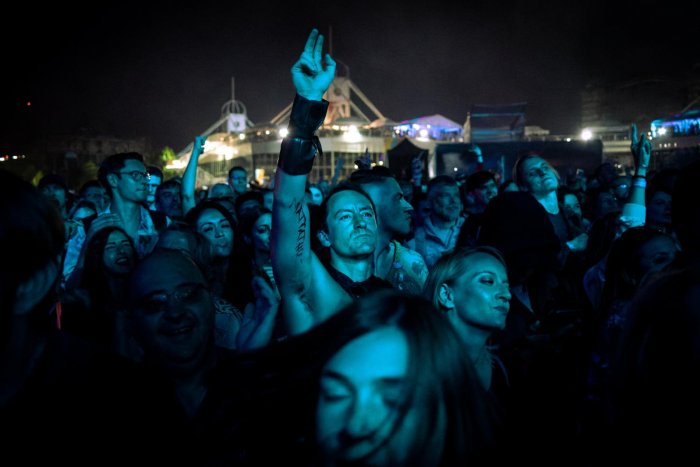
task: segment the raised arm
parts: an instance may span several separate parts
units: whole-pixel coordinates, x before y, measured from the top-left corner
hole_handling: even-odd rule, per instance
[[[254,303],[250,303],[246,306],[242,323],[237,338],[237,349],[243,351],[253,350],[268,345],[273,335],[275,324],[275,320],[279,306],[279,301],[269,283],[260,275],[253,275],[252,284],[255,299]]]
[[[196,203],[195,194],[197,169],[199,156],[201,155],[204,150],[204,145],[206,140],[206,136],[196,136],[193,144],[193,148],[191,156],[183,175],[181,187],[182,203],[183,215],[187,213],[190,209],[194,207]]]
[[[472,143],[471,150],[474,154],[476,158],[477,164],[476,171],[480,171],[484,170],[484,161],[483,154],[481,148],[477,145]]]
[[[635,167],[635,174],[632,180],[628,201],[623,207],[623,211],[621,217],[621,221],[629,227],[639,226],[644,224],[646,215],[645,194],[647,182],[646,177],[652,150],[652,144],[643,133],[639,137],[636,125],[632,124],[630,128],[631,150],[633,156]]]
[[[271,259],[276,282],[282,299],[282,311],[290,333],[295,334],[306,331],[320,320],[314,307],[311,285],[319,286],[314,277],[318,270],[318,260],[310,250],[310,223],[309,212],[305,202],[305,186],[316,154],[320,147],[319,140],[314,134],[323,122],[329,103],[321,98],[332,82],[335,71],[335,63],[327,53],[324,64],[322,58],[323,37],[315,28],[308,37],[304,50],[299,59],[292,67],[291,72],[296,94],[291,113],[287,137],[283,140],[276,173],[271,238]]]
[[[337,185],[339,181],[340,177],[343,172],[344,164],[344,156],[341,154],[336,156],[336,160],[333,177],[330,183],[330,187],[331,189]]]

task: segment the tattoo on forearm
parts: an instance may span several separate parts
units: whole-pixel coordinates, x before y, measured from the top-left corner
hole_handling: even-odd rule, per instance
[[[301,257],[304,252],[304,246],[306,234],[306,229],[307,221],[306,216],[304,212],[302,202],[295,201],[295,210],[297,217],[297,231],[296,254],[297,257]]]

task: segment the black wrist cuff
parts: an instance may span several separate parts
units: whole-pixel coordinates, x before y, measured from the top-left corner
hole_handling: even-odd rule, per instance
[[[288,129],[290,138],[312,139],[316,130],[321,126],[326,115],[326,113],[330,102],[324,100],[320,101],[309,100],[297,94],[296,93],[292,108]]]
[[[284,172],[290,175],[306,175],[311,171],[317,151],[322,154],[322,150],[319,138],[313,134],[321,125],[325,117],[329,103],[325,100],[315,101],[307,99],[297,94],[293,102],[288,129],[288,137],[283,139],[278,163],[278,167],[282,168]]]
[[[314,136],[312,138],[306,139],[295,137],[288,137],[283,139],[280,154],[278,161],[278,166],[286,173],[290,175],[305,175],[311,172],[314,159],[317,151],[322,154],[321,146],[318,137]]]

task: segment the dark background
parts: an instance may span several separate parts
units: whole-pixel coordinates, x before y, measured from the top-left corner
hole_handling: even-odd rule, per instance
[[[235,77],[236,98],[246,104],[249,117],[256,124],[270,119],[290,102],[294,94],[288,71],[301,51],[309,31],[315,25],[326,35],[332,26],[332,55],[350,68],[350,77],[387,117],[396,121],[438,113],[462,124],[472,104],[503,104],[527,101],[527,124],[548,128],[554,135],[579,132],[580,93],[585,84],[634,79],[638,75],[673,75],[700,63],[695,22],[699,12],[698,3],[618,2],[464,2],[433,1],[418,5],[395,2],[236,2],[189,5],[185,3],[157,6],[141,3],[108,1],[82,8],[24,2],[11,8],[17,12],[4,18],[2,48],[4,60],[0,143],[4,148],[18,141],[39,138],[49,132],[71,132],[83,127],[124,138],[148,138],[157,149],[167,145],[178,151],[220,117],[221,106],[231,98],[231,77]]]

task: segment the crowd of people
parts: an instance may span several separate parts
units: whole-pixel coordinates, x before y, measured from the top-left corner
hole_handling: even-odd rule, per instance
[[[5,171],[0,171],[0,320],[0,414],[7,464],[63,460],[80,465],[110,460],[202,465],[310,465],[440,466],[535,462],[541,465],[597,465],[604,462],[639,461],[656,454],[682,461],[693,455],[700,357],[700,213],[693,194],[700,167],[697,161],[681,169],[650,171],[651,142],[631,125],[632,174],[618,174],[608,162],[587,176],[564,177],[539,153],[520,155],[511,176],[478,168],[464,180],[441,174],[426,181],[420,160],[414,164],[411,180],[397,179],[391,170],[359,159],[359,168],[342,181],[308,179],[321,143],[315,135],[329,108],[323,97],[335,75],[335,61],[323,51],[323,36],[313,29],[291,74],[296,93],[273,187],[251,189],[245,167],[231,167],[227,181],[202,192],[196,189],[197,164],[206,139],[196,136],[190,161],[181,178],[168,179],[138,153],[112,154],[102,162],[97,177],[73,192],[58,175],[45,175],[36,187]]]

